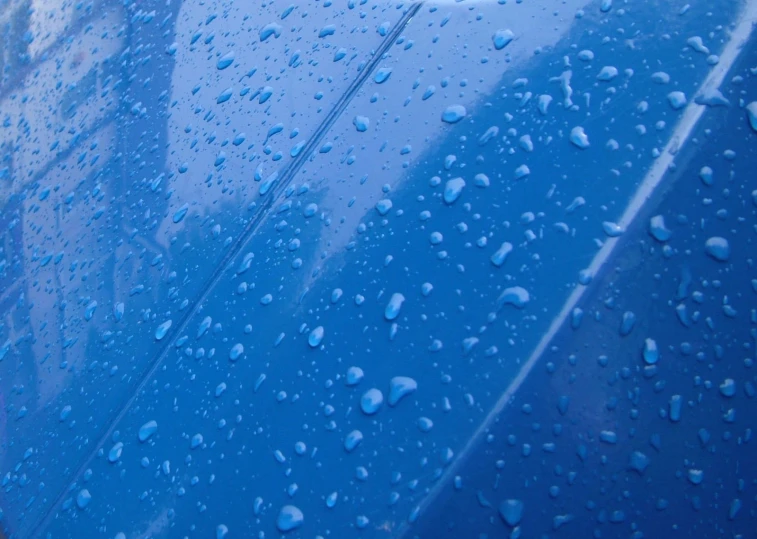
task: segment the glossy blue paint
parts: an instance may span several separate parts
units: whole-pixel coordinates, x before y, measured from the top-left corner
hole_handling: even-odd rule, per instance
[[[0,165],[0,355],[2,526],[9,537],[263,537],[291,536],[446,537],[656,536],[666,533],[748,536],[754,519],[750,416],[755,412],[753,239],[757,184],[750,175],[756,158],[753,2],[664,6],[651,2],[403,2],[314,0],[289,4],[107,2],[51,8],[10,1],[1,6]]]

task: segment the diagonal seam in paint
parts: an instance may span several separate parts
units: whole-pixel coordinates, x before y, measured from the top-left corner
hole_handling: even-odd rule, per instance
[[[276,184],[259,209],[220,261],[207,281],[175,327],[173,335],[179,334],[185,330],[189,322],[199,311],[200,307],[214,289],[231,262],[236,257],[267,215],[274,202],[287,187],[311,155],[316,147],[343,112],[411,20],[424,2],[418,2],[411,5],[365,66],[336,103],[297,156],[282,169]],[[127,412],[163,362],[171,348],[172,338],[165,338],[162,347],[152,361],[149,367],[142,375],[134,390],[106,423],[107,427],[75,473],[71,476],[74,481],[84,473],[88,464],[95,456],[98,450],[105,445],[115,427],[125,416]],[[56,510],[68,492],[67,486],[55,496],[54,500],[30,532],[31,537],[40,536],[56,515]]]

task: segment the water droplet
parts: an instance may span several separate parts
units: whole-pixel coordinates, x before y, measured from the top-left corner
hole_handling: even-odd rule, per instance
[[[607,221],[602,223],[603,230],[607,236],[612,238],[617,237],[623,234],[624,229],[616,223]]]
[[[669,403],[669,417],[672,422],[676,422],[680,421],[681,417],[682,405],[682,399],[681,395],[675,395],[671,396]]]
[[[377,84],[381,84],[385,82],[390,76],[392,72],[392,68],[381,68],[377,70],[374,79]]]
[[[109,462],[114,463],[119,460],[122,454],[124,445],[122,442],[118,442],[109,450],[108,458]]]
[[[195,449],[202,445],[203,441],[203,437],[202,434],[198,433],[194,435],[193,435],[191,439],[190,445],[191,449]]]
[[[446,123],[452,124],[456,123],[460,121],[465,117],[467,113],[466,108],[462,105],[457,104],[448,106],[442,113],[442,121]]]
[[[703,470],[693,469],[689,469],[687,477],[690,483],[694,485],[698,485],[703,482],[704,474]]]
[[[401,399],[417,390],[417,382],[412,378],[404,376],[395,376],[390,381],[390,390],[388,400],[388,404],[391,406],[396,406]]]
[[[392,204],[391,200],[387,199],[383,199],[376,203],[375,207],[378,213],[382,216],[386,215],[392,208]]]
[[[209,329],[212,323],[212,319],[210,316],[206,316],[201,322],[198,327],[197,333],[196,335],[196,339],[200,339]]]
[[[378,412],[384,400],[382,392],[379,389],[373,388],[365,392],[361,398],[361,410],[367,415],[372,415]]]
[[[699,176],[702,182],[706,185],[711,186],[714,182],[713,169],[707,166],[705,166],[700,169]]]
[[[747,113],[747,117],[750,125],[753,131],[757,132],[757,101],[753,101],[748,104],[745,108]]]
[[[386,320],[390,321],[396,319],[400,312],[401,307],[406,298],[400,293],[395,293],[391,296],[390,300],[385,309],[384,315]]]
[[[355,127],[358,132],[366,132],[370,124],[370,121],[368,117],[358,115],[353,118],[353,123]]]
[[[673,91],[668,94],[667,98],[670,105],[675,111],[682,108],[687,104],[687,99],[684,93],[680,91]]]
[[[633,470],[642,475],[648,466],[649,462],[649,458],[643,453],[639,451],[634,451],[631,455],[629,459],[629,467]]]
[[[91,320],[94,315],[95,312],[97,307],[97,301],[92,300],[87,306],[85,310],[84,316],[87,321]]]
[[[728,398],[733,397],[736,393],[736,384],[734,380],[730,378],[726,378],[720,385],[719,388],[720,392],[723,396]]]
[[[273,35],[276,38],[280,37],[282,31],[282,27],[278,24],[274,23],[269,23],[263,27],[260,31],[259,36],[261,42],[263,42]]]
[[[622,316],[621,323],[619,331],[621,336],[626,336],[630,334],[633,329],[635,325],[636,319],[636,315],[630,311],[625,311]]]
[[[233,93],[233,88],[229,87],[223,91],[219,94],[216,101],[218,105],[227,102],[232,97]],[[222,163],[218,163],[214,166],[220,165]]]
[[[513,248],[512,244],[508,242],[503,242],[497,251],[492,255],[490,259],[491,263],[497,267],[501,267],[507,259],[508,255],[512,252]]]
[[[125,310],[125,306],[123,302],[119,302],[115,303],[113,311],[114,315],[116,321],[120,321],[123,317]]]
[[[77,505],[80,509],[85,509],[90,503],[92,498],[90,492],[86,489],[81,489],[77,495],[76,501]]]
[[[354,386],[360,383],[360,382],[364,377],[364,372],[360,367],[352,366],[347,371],[345,383],[349,386]]]
[[[654,83],[663,85],[670,83],[670,75],[665,72],[660,71],[652,74],[651,78]]]
[[[233,51],[230,51],[218,59],[217,64],[217,70],[223,70],[230,66],[233,62],[235,56]]]
[[[286,532],[294,530],[300,527],[304,521],[304,516],[302,512],[298,507],[291,505],[286,505],[281,508],[276,521],[277,528],[282,532]]]
[[[490,183],[489,177],[485,174],[481,173],[477,173],[474,177],[474,185],[479,188],[485,188],[489,187]]]
[[[422,432],[429,432],[433,427],[433,422],[430,418],[426,417],[420,417],[417,422],[418,429]]]
[[[570,135],[570,140],[573,145],[581,149],[587,149],[590,145],[589,140],[587,135],[584,131],[583,127],[577,126],[572,129]]]
[[[358,430],[352,430],[345,438],[344,443],[344,447],[347,452],[351,452],[356,449],[363,439],[363,434]]]
[[[459,197],[461,195],[462,191],[466,184],[462,177],[458,177],[449,180],[446,182],[443,195],[445,203],[449,204],[453,204]]]
[[[327,37],[335,34],[336,29],[334,25],[325,25],[319,32],[318,37],[321,38]]]
[[[156,330],[154,335],[156,340],[159,341],[163,339],[166,335],[172,325],[172,320],[169,319],[158,326]]]
[[[519,286],[513,286],[505,289],[500,295],[497,300],[497,310],[499,310],[506,305],[511,305],[519,309],[524,307],[530,300],[530,296],[527,290]]]
[[[662,243],[667,241],[671,238],[672,234],[670,230],[666,228],[664,218],[662,215],[657,215],[650,218],[649,229],[649,233],[658,241]]]
[[[70,415],[72,408],[70,405],[65,405],[62,409],[60,413],[59,418],[61,422],[65,421]]]
[[[597,77],[598,80],[607,82],[615,78],[618,74],[618,70],[613,66],[604,66],[601,70]]]
[[[652,365],[658,362],[659,356],[659,351],[656,343],[652,338],[647,338],[644,343],[643,356],[644,362],[648,365]]]
[[[229,359],[233,362],[237,361],[244,352],[244,347],[241,343],[237,343],[229,350]]]
[[[509,526],[514,527],[518,526],[522,518],[524,507],[524,505],[522,501],[515,499],[509,499],[502,502],[499,507],[499,513],[501,517]]]
[[[730,247],[728,241],[724,238],[715,236],[708,239],[705,244],[706,253],[712,258],[718,261],[723,262],[728,261],[730,254]]]
[[[522,179],[530,175],[530,170],[528,166],[524,164],[516,168],[514,175],[515,179],[518,180]]]
[[[324,330],[323,326],[318,326],[310,332],[308,339],[308,343],[310,347],[315,348],[319,346],[323,338],[324,334]]]
[[[187,213],[189,208],[189,205],[185,203],[185,204],[178,209],[174,214],[172,219],[174,223],[178,224],[178,223],[182,221]]]
[[[492,37],[493,45],[496,50],[501,50],[507,46],[514,38],[514,34],[511,30],[507,29],[500,29],[495,32]]]
[[[138,438],[140,442],[144,442],[150,438],[157,430],[158,426],[156,420],[150,420],[142,425],[139,430],[138,434]]]

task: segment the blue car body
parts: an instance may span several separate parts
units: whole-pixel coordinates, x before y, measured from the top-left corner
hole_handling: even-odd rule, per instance
[[[753,27],[757,2],[483,1],[310,0],[243,2],[0,0],[0,525],[6,537],[508,537],[751,537],[755,533],[757,465],[753,447],[756,385],[757,291],[754,251],[757,226],[757,50]]]

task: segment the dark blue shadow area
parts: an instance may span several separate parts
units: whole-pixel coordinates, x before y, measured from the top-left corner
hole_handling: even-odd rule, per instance
[[[581,314],[568,319],[531,375],[492,423],[420,522],[408,532],[413,537],[570,537],[750,536],[754,526],[753,493],[757,464],[753,456],[753,416],[755,409],[755,303],[754,258],[755,182],[750,171],[757,160],[754,132],[743,109],[735,105],[744,93],[757,48],[752,38],[720,89],[732,106],[709,108],[669,172],[665,183],[621,241],[618,255],[596,276],[577,308]],[[725,260],[713,255],[712,238],[725,238],[731,252]],[[667,232],[660,233],[659,218],[663,218]]]

